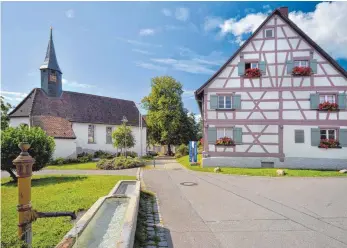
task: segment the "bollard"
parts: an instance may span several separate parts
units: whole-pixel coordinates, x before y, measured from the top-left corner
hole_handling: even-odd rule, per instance
[[[33,218],[31,208],[32,210],[31,201],[31,187],[32,165],[34,164],[35,160],[29,155],[28,150],[30,148],[30,144],[26,142],[22,142],[18,145],[21,150],[20,155],[12,162],[16,167],[17,174],[18,180],[18,203],[17,207],[18,215],[18,237],[25,242],[30,245],[32,241],[32,236],[31,223]]]
[[[153,158],[153,165],[155,169],[155,158]]]

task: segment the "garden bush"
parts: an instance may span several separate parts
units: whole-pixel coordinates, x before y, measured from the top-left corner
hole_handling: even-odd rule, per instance
[[[124,156],[120,156],[112,159],[103,159],[97,162],[97,168],[105,170],[115,170],[133,168],[143,166],[144,166],[145,162],[144,160],[136,158],[130,158],[132,157],[125,158]]]
[[[136,152],[131,151],[127,151],[126,153],[127,157],[135,158],[139,156],[138,155]],[[119,157],[124,156],[124,152],[118,152],[116,155],[116,157]]]
[[[177,156],[181,156],[181,157],[189,154],[189,149],[187,145],[183,144],[182,144],[177,148],[176,155],[175,157],[178,158]]]
[[[109,159],[116,157],[116,155],[106,151],[100,150],[96,151],[94,154],[94,158]]]

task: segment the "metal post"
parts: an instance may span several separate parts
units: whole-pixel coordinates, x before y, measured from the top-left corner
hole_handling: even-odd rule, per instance
[[[31,223],[32,219],[31,212],[32,214],[31,197],[31,187],[32,165],[34,164],[35,160],[29,155],[28,150],[30,148],[30,144],[26,142],[23,142],[18,145],[21,150],[20,155],[12,162],[16,167],[17,174],[18,180],[18,203],[17,207],[18,215],[18,238],[24,241],[30,246],[32,241],[32,234]]]
[[[140,127],[140,149],[141,156],[142,158],[143,154],[142,152],[143,152],[142,148],[143,150],[142,138],[143,124],[142,116],[140,112],[141,121],[140,122],[141,129]]]

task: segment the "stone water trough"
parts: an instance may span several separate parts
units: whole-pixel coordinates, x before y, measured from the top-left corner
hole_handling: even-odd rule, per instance
[[[140,181],[132,180],[124,180],[118,182],[108,195],[103,197],[99,198],[74,226],[64,237],[62,241],[55,248],[117,248],[132,248],[134,243],[140,194]]]

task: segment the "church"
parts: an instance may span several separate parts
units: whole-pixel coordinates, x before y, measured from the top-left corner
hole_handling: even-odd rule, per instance
[[[56,146],[53,158],[74,158],[80,153],[85,152],[92,153],[98,150],[108,151],[114,153],[119,150],[113,146],[112,137],[112,133],[118,126],[122,124],[123,118],[127,120],[126,124],[131,127],[135,140],[135,146],[129,150],[137,153],[140,155],[145,155],[146,147],[146,125],[136,105],[133,101],[68,91],[63,91],[62,80],[62,72],[58,64],[55,52],[51,27],[49,41],[45,58],[43,63],[40,68],[41,78],[41,87],[33,89],[10,113],[10,126],[16,127],[22,124],[41,127],[48,135],[54,137]]]

